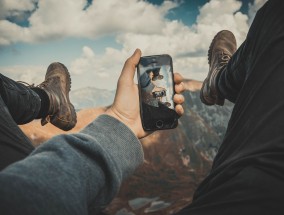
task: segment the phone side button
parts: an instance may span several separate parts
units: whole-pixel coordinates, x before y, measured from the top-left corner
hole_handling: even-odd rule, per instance
[[[164,125],[162,120],[158,120],[156,123],[156,127],[158,128],[162,128],[163,126]]]

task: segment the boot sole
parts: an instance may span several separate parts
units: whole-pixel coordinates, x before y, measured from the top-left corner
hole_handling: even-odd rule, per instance
[[[66,84],[67,85],[63,86],[66,93],[66,102],[68,105],[71,118],[71,121],[64,120],[59,118],[55,116],[48,116],[41,121],[42,126],[43,126],[49,122],[59,128],[65,131],[68,131],[72,129],[76,125],[77,121],[77,117],[75,109],[72,103],[70,102],[69,93],[71,90],[71,77],[69,72],[65,65],[62,65],[64,64],[58,62],[59,65],[62,66],[66,80]],[[48,74],[45,75],[48,76]]]
[[[60,63],[59,63],[64,69],[65,73],[66,71],[66,76],[68,79],[66,86],[66,93],[67,91],[66,95],[67,101],[69,105],[71,113],[72,118],[73,118],[71,122],[65,127],[67,128],[61,128],[66,131],[67,131],[75,127],[75,126],[77,122],[77,115],[74,107],[72,103],[70,102],[69,93],[71,90],[71,76],[68,70],[64,64]]]

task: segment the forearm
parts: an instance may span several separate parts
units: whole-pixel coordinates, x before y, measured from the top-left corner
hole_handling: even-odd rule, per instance
[[[116,194],[123,179],[130,175],[143,160],[142,148],[138,140],[130,130],[126,126],[115,119],[105,115],[103,115],[96,120],[79,133],[71,135],[62,135],[53,138],[38,148],[28,158],[9,167],[0,173],[0,179],[0,199],[1,208],[9,211],[32,214],[86,214],[90,211],[99,210],[111,201]]]

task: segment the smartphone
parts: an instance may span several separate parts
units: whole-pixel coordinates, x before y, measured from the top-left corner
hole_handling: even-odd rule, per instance
[[[140,109],[141,118],[143,127],[145,131],[151,131],[168,129],[172,129],[177,127],[178,123],[178,115],[175,110],[175,104],[173,99],[175,92],[174,87],[173,68],[172,59],[170,55],[163,54],[165,55],[161,55],[145,56],[141,57],[139,63],[137,67],[137,75],[139,91]]]

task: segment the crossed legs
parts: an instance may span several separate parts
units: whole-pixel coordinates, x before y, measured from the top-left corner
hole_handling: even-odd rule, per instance
[[[284,2],[279,0],[270,0],[259,10],[250,29],[245,41],[234,54],[226,66],[221,68],[217,75],[215,84],[219,98],[225,98],[235,103],[224,140],[213,163],[212,170],[206,179],[200,185],[195,193],[192,204],[183,210],[179,214],[256,214],[275,214],[283,211],[282,200],[284,196],[284,99],[284,24]]]

